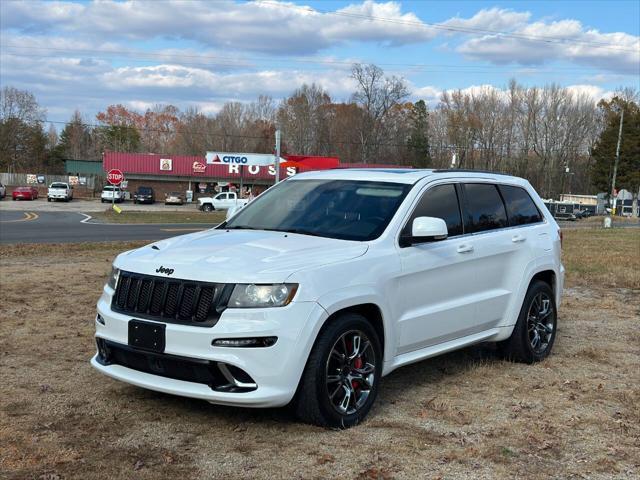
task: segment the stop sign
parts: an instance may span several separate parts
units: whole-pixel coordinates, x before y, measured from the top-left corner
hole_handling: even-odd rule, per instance
[[[115,185],[120,185],[124,179],[124,176],[121,170],[117,169],[112,169],[108,172],[107,177],[107,179],[110,184]]]

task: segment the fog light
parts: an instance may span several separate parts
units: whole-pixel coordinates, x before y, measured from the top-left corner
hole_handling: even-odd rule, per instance
[[[216,339],[212,341],[212,346],[225,347],[248,348],[272,347],[277,341],[277,337],[273,336],[271,337],[240,338]]]
[[[105,325],[105,321],[103,317],[99,314],[97,314],[96,318],[96,322],[102,325]]]

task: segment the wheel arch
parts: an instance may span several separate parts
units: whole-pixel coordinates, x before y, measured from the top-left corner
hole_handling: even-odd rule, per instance
[[[549,285],[555,297],[557,297],[557,279],[555,271],[551,269],[547,269],[539,271],[533,275],[529,282],[527,289],[528,290],[535,281],[542,281]]]
[[[321,331],[343,314],[350,313],[355,313],[364,317],[372,326],[376,332],[380,341],[383,353],[385,349],[385,330],[382,312],[379,306],[374,303],[361,303],[339,309],[329,315],[323,324],[318,334],[319,335]]]
[[[323,328],[330,322],[335,320],[342,313],[358,313],[369,320],[379,337],[383,354],[383,362],[390,360],[395,354],[395,342],[394,331],[389,324],[391,317],[385,304],[381,303],[380,299],[385,297],[379,293],[368,288],[361,286],[332,292],[320,298],[318,302],[328,314],[328,316],[318,330],[314,340]]]

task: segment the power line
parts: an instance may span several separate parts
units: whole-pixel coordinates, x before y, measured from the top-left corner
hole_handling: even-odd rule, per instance
[[[309,141],[317,146],[350,146],[385,147],[408,148],[408,143],[399,143],[379,142],[365,143],[354,141],[320,141],[307,138],[305,141]],[[46,118],[42,123],[65,124],[81,125],[85,127],[102,128],[116,127],[129,128],[144,132],[149,132],[178,135],[181,131],[143,128],[139,128],[134,125],[109,125],[86,123],[83,122],[79,123],[48,120]],[[227,134],[211,132],[195,131],[183,132],[190,135],[226,138],[248,139],[257,140],[272,140],[271,136],[259,136],[235,134]],[[492,152],[503,150],[508,147],[495,148],[472,145],[430,145],[430,150],[441,150],[454,151],[461,150],[494,151]],[[576,152],[581,149],[578,147],[564,148],[558,147],[559,151]],[[530,147],[520,147],[518,148],[511,148],[511,150],[531,151]]]
[[[579,44],[614,50],[634,52],[638,51],[635,49],[614,46],[609,43],[577,40],[557,37],[521,34],[495,30],[455,26],[421,21],[419,22],[381,17],[372,16],[363,14],[315,9],[308,7],[283,3],[267,0],[254,0],[259,3],[285,8],[301,10],[308,12],[316,12],[328,15],[338,16],[376,21],[386,23],[398,24],[412,26],[427,30],[434,29],[460,33],[497,35],[502,37],[535,41],[558,44]]]
[[[138,50],[130,50],[126,51],[118,50],[98,51],[89,49],[45,47],[39,46],[24,46],[8,44],[5,48],[53,51],[68,53],[86,54],[92,57],[118,59],[122,56],[134,61],[147,62],[157,60],[162,60],[179,65],[210,66],[218,66],[247,68],[253,66],[241,60],[270,63],[297,63],[317,65],[327,65],[352,66],[355,62],[327,60],[313,60],[285,57],[276,59],[264,57],[244,57],[240,60],[236,57],[229,57],[209,55],[196,55],[146,52]],[[434,71],[469,73],[494,73],[503,69],[503,67],[488,65],[466,65],[415,63],[383,63],[373,62],[377,65],[388,67],[404,67],[419,68]],[[520,70],[535,71],[543,73],[554,71],[565,71],[570,72],[591,71],[595,69],[587,67],[569,67],[557,66],[552,69],[544,69],[536,67],[522,66],[503,70],[503,74]],[[22,57],[49,58],[49,55],[39,54],[14,53],[5,51],[3,54]],[[201,60],[221,60],[213,62],[186,62],[176,59],[177,56],[184,58],[191,58]],[[468,70],[484,67],[488,70]],[[362,63],[371,63],[366,61]],[[57,58],[65,58],[61,56]]]

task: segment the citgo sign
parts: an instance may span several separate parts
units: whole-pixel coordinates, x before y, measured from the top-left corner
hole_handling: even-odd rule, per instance
[[[221,152],[206,152],[206,164],[247,165],[266,166],[275,164],[275,156],[271,154],[238,153]]]

